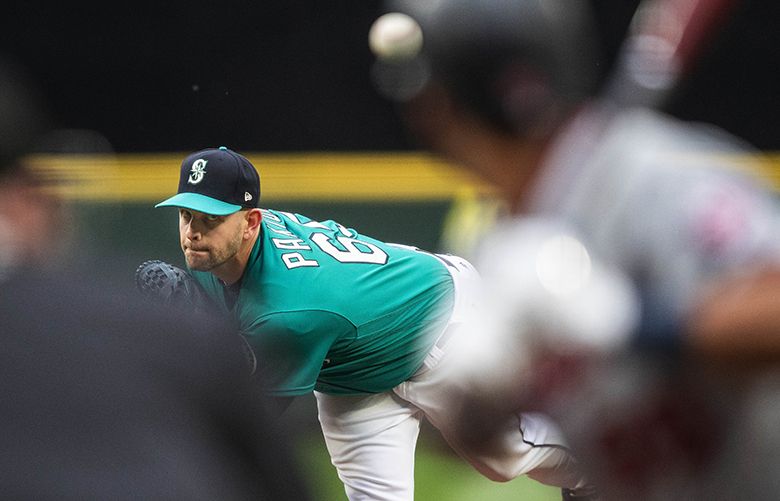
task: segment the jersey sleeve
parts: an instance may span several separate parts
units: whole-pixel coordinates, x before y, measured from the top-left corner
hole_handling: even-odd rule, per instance
[[[330,348],[336,341],[355,337],[355,327],[341,316],[325,311],[308,311],[280,312],[261,317],[242,333],[254,351],[258,361],[257,372],[263,386],[269,394],[277,396],[295,396],[305,394],[313,390],[321,369],[327,358]]]

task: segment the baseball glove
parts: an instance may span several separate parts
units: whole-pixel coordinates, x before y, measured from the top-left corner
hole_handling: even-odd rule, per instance
[[[210,314],[215,314],[217,310],[214,304],[201,287],[187,271],[160,260],[147,260],[139,265],[135,272],[135,279],[136,287],[142,295],[152,301],[158,302],[163,305]],[[251,375],[255,373],[257,366],[257,360],[251,347],[243,336],[239,336]]]
[[[199,285],[187,271],[160,260],[147,260],[139,265],[135,273],[135,280],[136,286],[143,296],[167,306],[173,306],[185,308],[193,308],[198,311],[210,311],[213,307],[211,301]]]

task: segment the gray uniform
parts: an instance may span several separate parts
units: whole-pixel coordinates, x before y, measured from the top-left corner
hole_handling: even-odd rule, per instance
[[[775,196],[757,178],[734,169],[736,157],[745,158],[746,148],[721,130],[684,124],[649,110],[630,110],[613,117],[601,117],[595,108],[580,115],[555,142],[529,201],[531,214],[561,223],[580,238],[594,259],[625,275],[638,294],[641,311],[635,338],[654,346],[671,346],[680,334],[676,327],[713,279],[746,271],[753,265],[780,261],[780,231]],[[732,499],[736,494],[762,497],[778,491],[778,444],[766,423],[780,414],[777,403],[777,378],[769,378],[752,390],[725,388],[721,380],[714,384],[686,365],[670,365],[666,355],[658,359],[631,351],[580,379],[578,392],[570,393],[555,413],[598,483],[604,480],[605,494],[609,498],[676,499]],[[504,253],[521,262],[516,250],[528,246],[522,220],[499,223],[485,241],[494,247],[479,251],[475,264],[481,269]],[[518,285],[518,294],[528,296],[528,288]]]
[[[580,117],[558,141],[533,197],[532,212],[561,218],[576,229],[592,253],[604,262],[617,266],[633,279],[642,297],[644,330],[650,331],[687,311],[707,282],[717,276],[738,271],[752,261],[780,260],[780,220],[774,196],[756,178],[736,170],[736,160],[745,156],[745,147],[722,131],[706,126],[694,127],[650,111],[637,109],[623,113],[609,123],[600,135],[588,125],[595,111]]]

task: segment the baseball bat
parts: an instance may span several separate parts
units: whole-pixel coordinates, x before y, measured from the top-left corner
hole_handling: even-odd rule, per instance
[[[644,0],[639,4],[631,21],[627,36],[620,49],[613,74],[605,88],[604,97],[618,108],[630,106],[641,106],[657,108],[663,105],[674,91],[695,66],[696,59],[721,27],[736,4],[736,0]]]

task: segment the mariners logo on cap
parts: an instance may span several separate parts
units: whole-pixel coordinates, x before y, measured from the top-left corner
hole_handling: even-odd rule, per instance
[[[208,161],[204,159],[197,159],[192,165],[190,174],[188,178],[188,183],[193,184],[197,184],[202,181],[206,172],[205,167]]]

